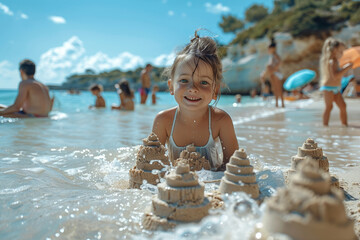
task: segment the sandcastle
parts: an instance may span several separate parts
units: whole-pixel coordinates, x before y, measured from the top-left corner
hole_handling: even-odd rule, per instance
[[[157,185],[158,189],[158,195],[154,197],[152,201],[151,212],[144,215],[143,224],[146,229],[153,230],[160,228],[163,229],[168,229],[173,227],[180,223],[195,222],[199,221],[204,217],[208,215],[208,211],[211,206],[209,199],[204,196],[204,183],[198,181],[198,177],[195,172],[190,171],[190,166],[184,159],[178,162],[177,167],[165,176],[166,181]]]
[[[309,157],[315,162],[319,165],[319,168],[326,172],[329,172],[329,163],[327,158],[323,153],[322,148],[318,147],[317,143],[312,139],[308,138],[303,144],[301,147],[298,147],[298,151],[297,155],[293,156],[291,159],[291,163],[292,165],[290,170],[289,173],[292,174],[296,171],[296,166],[306,158]],[[334,177],[332,177],[331,182],[333,186],[338,187],[339,187],[339,182],[337,181],[339,180]]]
[[[344,197],[342,191],[336,188],[331,186],[330,175],[319,168],[319,165],[311,159],[306,159],[297,165],[297,172],[291,176],[291,180],[289,188],[279,189],[276,195],[268,199],[262,222],[265,230],[271,233],[281,233],[289,235],[294,240],[304,239],[311,240],[325,239],[330,240],[355,240],[356,238],[354,231],[354,222],[347,217],[343,201]]]
[[[158,138],[153,132],[145,139],[143,139],[143,144],[140,148],[137,154],[136,159],[136,164],[129,172],[130,177],[129,180],[129,188],[138,188],[142,185],[144,180],[151,184],[156,185],[159,181],[159,175],[153,172],[153,170],[160,170],[164,168],[164,165],[169,165],[169,161],[167,156],[165,154],[166,150],[164,146],[160,143]],[[160,175],[162,178],[165,174],[165,172],[161,172]]]
[[[240,149],[235,151],[231,157],[229,163],[226,164],[226,171],[224,172],[224,176],[221,180],[220,187],[220,191],[223,195],[225,193],[240,192],[244,192],[252,196],[252,198],[257,199],[260,193],[258,184],[256,181],[256,176],[253,171],[253,167],[250,162],[244,149]]]
[[[178,162],[185,160],[190,166],[190,170],[193,171],[199,171],[203,169],[208,170],[212,169],[211,168],[209,161],[199,153],[197,152],[196,151],[196,147],[192,144],[190,145],[188,145],[185,150],[183,150],[180,154],[180,158],[174,161],[174,166],[177,166]]]
[[[329,172],[329,163],[327,157],[323,155],[323,153],[322,148],[319,148],[317,144],[313,139],[309,138],[303,143],[302,147],[298,147],[298,151],[297,155],[296,155],[291,158],[292,166],[292,170],[295,171],[297,165],[307,157],[311,157],[313,160],[317,162],[320,168],[321,169],[326,172]]]

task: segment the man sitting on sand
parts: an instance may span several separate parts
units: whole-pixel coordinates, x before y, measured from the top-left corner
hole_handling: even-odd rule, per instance
[[[41,117],[48,117],[48,113],[51,111],[54,99],[50,99],[49,92],[48,88],[45,85],[34,79],[35,69],[35,63],[30,60],[26,59],[20,63],[19,69],[22,80],[19,85],[18,94],[14,103],[8,107],[4,106],[0,106],[0,116],[16,118]]]

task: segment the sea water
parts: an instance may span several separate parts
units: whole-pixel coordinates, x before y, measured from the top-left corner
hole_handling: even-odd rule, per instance
[[[126,189],[129,169],[135,165],[135,155],[141,142],[151,131],[153,120],[159,111],[176,106],[173,96],[168,93],[158,93],[157,105],[151,105],[148,98],[147,105],[139,105],[139,95],[136,94],[136,110],[131,112],[110,110],[110,105],[119,103],[118,95],[114,92],[103,92],[107,105],[106,109],[89,110],[88,106],[96,101],[88,91],[77,95],[70,95],[63,91],[52,91],[51,95],[55,96],[55,104],[49,118],[31,119],[11,119],[0,117],[0,239],[123,239],[146,238],[167,239],[170,235],[165,232],[152,233],[144,230],[140,224],[145,209],[150,206],[154,190],[146,187],[142,190]],[[290,163],[290,156],[295,155],[297,149],[308,136],[312,136],[324,147],[331,147],[330,154],[339,158],[337,162],[332,162],[335,171],[342,171],[341,164],[354,164],[358,161],[359,137],[345,135],[338,131],[315,130],[319,125],[314,124],[315,115],[301,116],[301,108],[305,105],[311,104],[312,99],[289,104],[286,109],[275,109],[272,102],[265,102],[260,98],[243,97],[241,104],[234,104],[234,96],[222,96],[217,106],[228,112],[232,117],[240,147],[245,147],[257,169],[272,168],[288,168]],[[217,239],[221,238],[234,239],[246,239],[254,225],[259,219],[259,210],[253,203],[251,210],[239,213],[232,206],[240,201],[251,201],[246,196],[240,195],[229,199],[228,208],[224,211],[214,212],[200,224],[185,225],[175,230],[174,239]],[[1,90],[0,95],[0,103],[9,105],[14,101],[17,92]]]

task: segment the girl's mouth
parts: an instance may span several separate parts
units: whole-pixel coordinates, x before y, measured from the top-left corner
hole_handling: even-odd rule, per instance
[[[192,102],[197,102],[201,100],[201,98],[190,96],[185,96],[184,98],[189,101]]]

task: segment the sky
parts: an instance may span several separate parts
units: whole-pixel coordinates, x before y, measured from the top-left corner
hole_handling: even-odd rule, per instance
[[[70,75],[76,73],[82,73],[89,68],[99,72],[118,68],[122,70],[129,70],[150,63],[156,66],[167,66],[171,64],[177,51],[187,44],[193,36],[196,29],[203,28],[208,30],[200,32],[200,36],[212,36],[220,43],[227,44],[234,38],[234,34],[224,33],[218,25],[221,21],[221,16],[231,14],[243,20],[246,9],[254,4],[260,4],[272,10],[273,0],[188,0],[98,0],[0,0],[0,89],[16,89],[20,80],[18,69],[19,62],[26,58],[33,60],[37,67],[35,78],[46,84],[55,84],[60,85]]]

